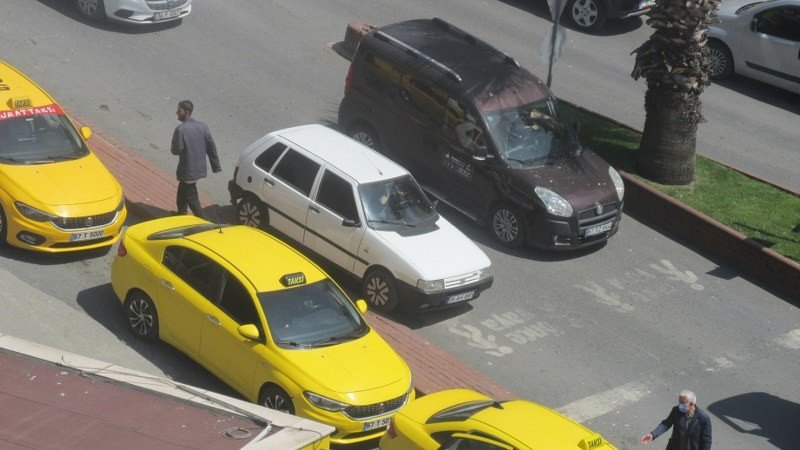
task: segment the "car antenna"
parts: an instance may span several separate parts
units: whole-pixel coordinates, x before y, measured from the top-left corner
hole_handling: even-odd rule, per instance
[[[218,229],[220,234],[222,234],[222,227],[217,213],[217,209],[218,205],[216,203],[212,205],[212,210],[214,217],[214,221],[217,226]]]
[[[382,171],[380,169],[371,159],[367,154],[362,151],[361,152],[362,154],[373,166],[375,168],[379,175],[383,176],[384,175]]]

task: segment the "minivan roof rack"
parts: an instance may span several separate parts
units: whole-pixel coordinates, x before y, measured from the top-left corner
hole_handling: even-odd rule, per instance
[[[435,68],[442,72],[447,76],[460,83],[462,82],[462,78],[459,74],[449,67],[437,60],[409,45],[379,30],[374,32],[375,37],[383,41],[400,48],[407,54],[412,57],[421,58],[432,64]]]
[[[502,56],[505,61],[517,67],[520,66],[517,60],[509,55],[486,42],[438,17],[434,17],[431,22],[434,24],[446,28],[451,31],[461,35],[465,40],[474,45],[479,45],[497,52]]]

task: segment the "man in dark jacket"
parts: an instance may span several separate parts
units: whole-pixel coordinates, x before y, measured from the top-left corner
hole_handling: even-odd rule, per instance
[[[661,422],[655,429],[641,438],[641,442],[645,446],[672,427],[672,434],[667,444],[666,450],[711,450],[712,440],[712,428],[709,416],[696,405],[696,395],[691,391],[685,390],[679,393],[678,405],[673,407],[668,417]]]
[[[189,208],[196,217],[205,218],[199,200],[196,184],[198,180],[207,176],[206,155],[210,162],[214,173],[221,172],[221,167],[214,141],[206,124],[191,118],[193,110],[193,103],[187,99],[179,102],[176,114],[181,124],[177,126],[174,132],[171,147],[172,154],[180,156],[176,172],[177,179],[179,183],[177,193],[177,214],[186,214]]]

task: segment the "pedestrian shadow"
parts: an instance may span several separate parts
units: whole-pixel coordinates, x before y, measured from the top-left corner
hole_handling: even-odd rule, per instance
[[[187,356],[170,345],[160,341],[155,343],[145,342],[137,339],[129,332],[121,303],[116,296],[110,283],[108,283],[80,291],[77,295],[76,302],[89,317],[104,327],[123,343],[154,365],[172,380],[237,398],[243,398],[225,384]]]
[[[798,427],[798,418],[800,418],[800,404],[792,402],[765,392],[751,392],[730,397],[710,404],[707,409],[727,425],[740,433],[749,434],[765,438],[771,444],[777,448],[786,450],[796,449],[800,440],[800,427]]]
[[[175,210],[168,210],[148,203],[136,202],[128,202],[127,206],[130,213],[142,221],[172,216],[176,214]],[[208,221],[219,224],[237,224],[237,215],[235,206],[231,205],[223,205],[211,204],[203,207],[203,213]]]

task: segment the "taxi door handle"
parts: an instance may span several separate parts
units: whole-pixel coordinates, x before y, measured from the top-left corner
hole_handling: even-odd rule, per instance
[[[171,290],[174,290],[174,286],[171,283],[164,279],[161,279],[161,284],[165,286],[167,288]]]
[[[221,325],[221,322],[214,316],[209,314],[209,315],[206,316],[208,320],[209,321],[214,324],[217,325]]]

